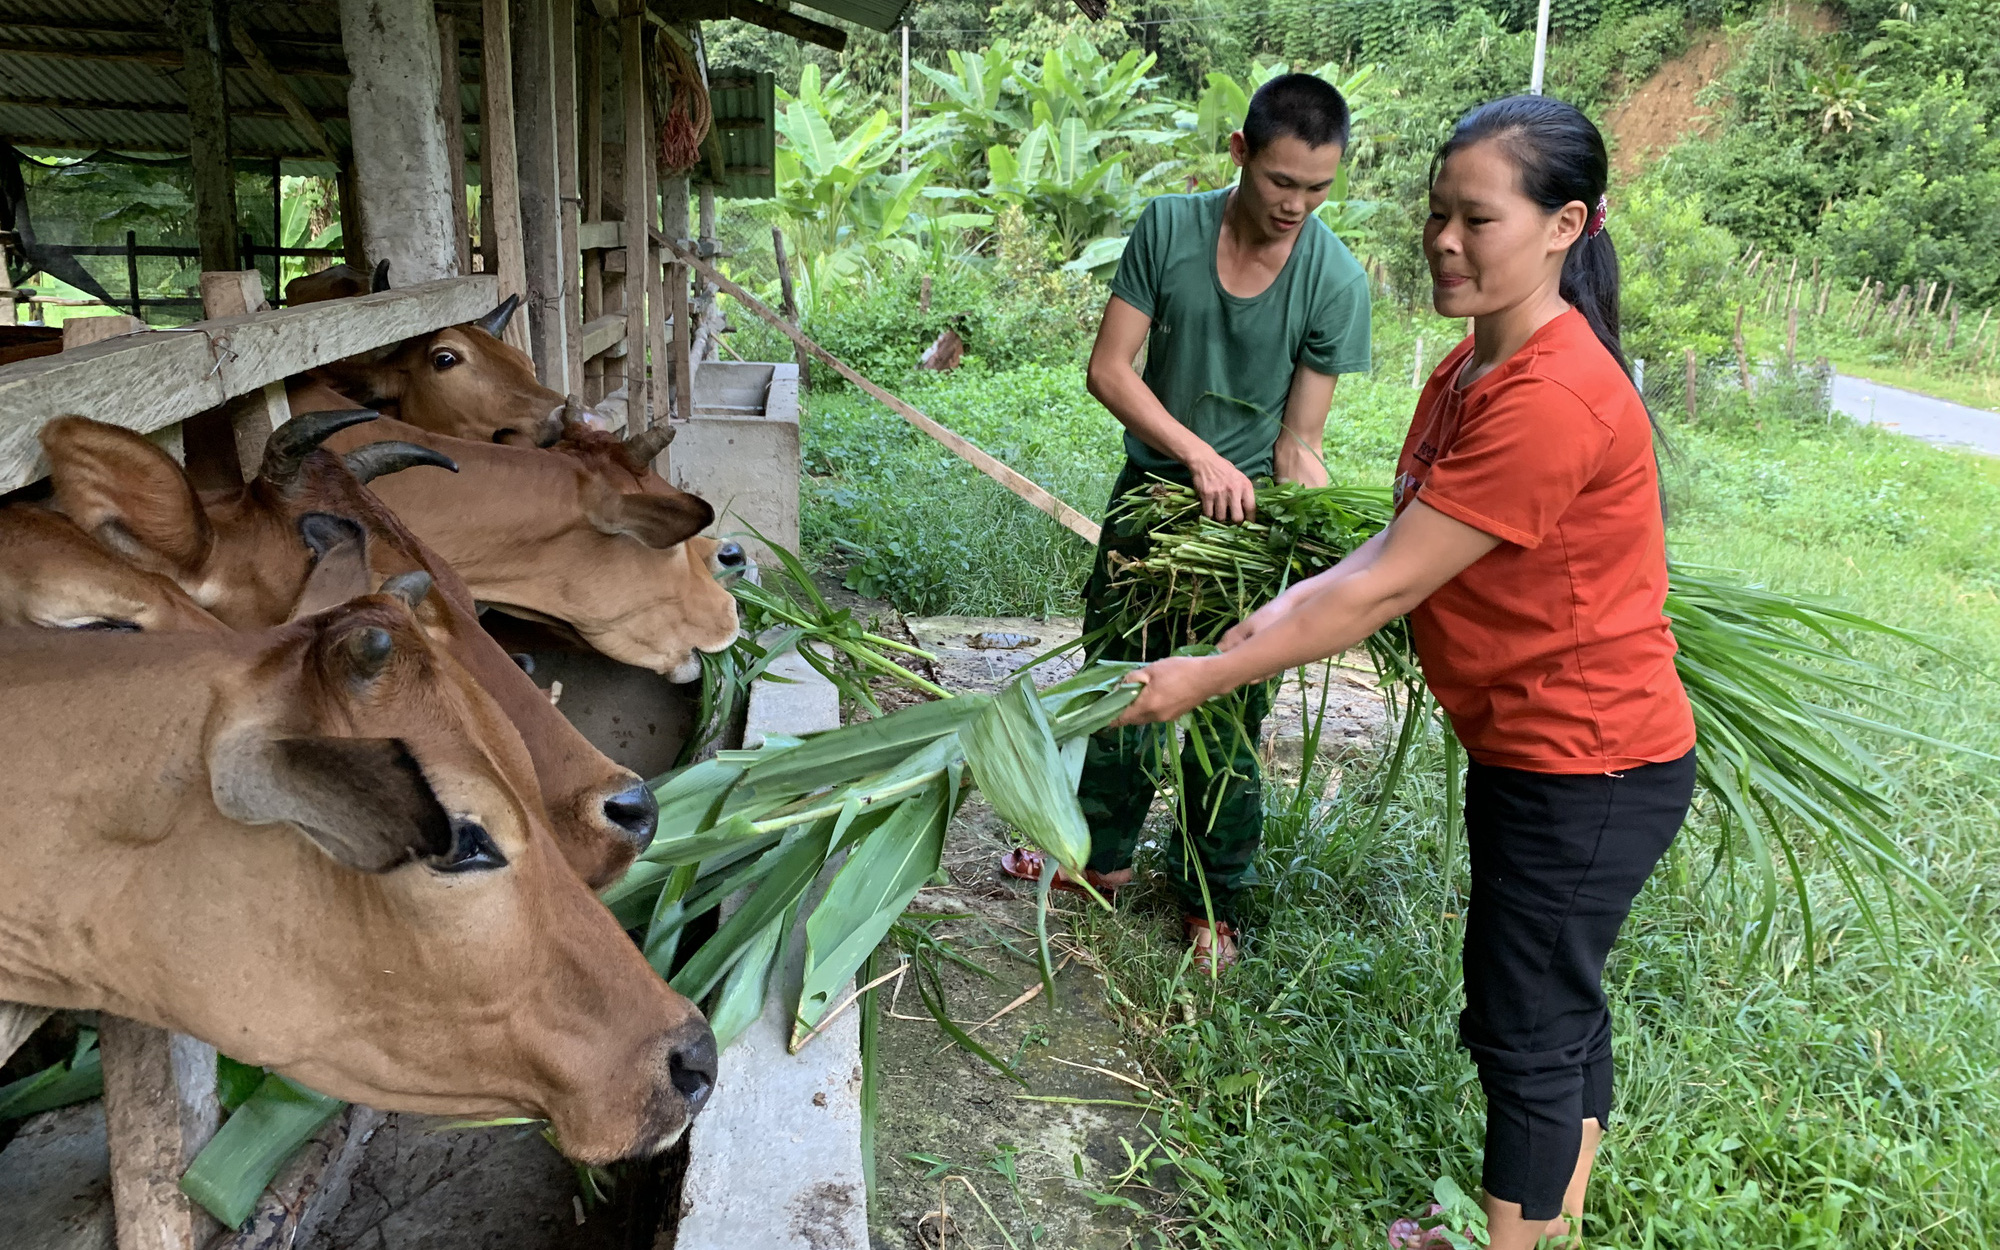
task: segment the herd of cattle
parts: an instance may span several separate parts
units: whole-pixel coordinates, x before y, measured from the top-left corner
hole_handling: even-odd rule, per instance
[[[536,380],[530,361],[499,339],[513,300],[489,316],[291,380],[292,421],[274,432],[256,475],[236,489],[198,491],[179,464],[142,435],[77,416],[52,421],[39,435],[52,472],[46,500],[0,507],[0,914],[0,998],[55,1008],[102,1010],[190,1034],[333,1096],[393,1111],[549,1118],[566,1153],[592,1163],[654,1152],[677,1138],[714,1085],[716,1046],[701,1013],[661,981],[596,897],[652,838],[657,810],[648,788],[589,744],[477,620],[481,604],[566,627],[605,655],[685,682],[738,632],[728,577],[745,566],[741,549],[703,537],[714,512],[652,471],[664,430],[621,440]]]

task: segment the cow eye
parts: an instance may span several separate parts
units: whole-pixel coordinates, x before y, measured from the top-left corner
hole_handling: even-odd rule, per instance
[[[453,351],[446,349],[441,349],[434,352],[431,357],[431,361],[435,369],[442,371],[454,367],[460,363],[460,357]]]
[[[142,632],[142,627],[133,621],[111,618],[93,618],[66,625],[70,629],[80,631],[107,632]]]
[[[506,866],[507,860],[483,826],[468,818],[454,817],[451,824],[452,842],[450,850],[433,863],[439,871],[451,873],[487,870]]]

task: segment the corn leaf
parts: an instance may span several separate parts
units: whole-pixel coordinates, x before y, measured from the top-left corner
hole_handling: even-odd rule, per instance
[[[231,1229],[239,1228],[286,1160],[344,1106],[342,1102],[317,1093],[274,1073],[267,1076],[256,1092],[234,1112],[187,1169],[180,1182],[181,1190]]]
[[[961,733],[975,782],[995,811],[1035,845],[1056,858],[1073,876],[1080,877],[1090,849],[1090,834],[1046,716],[1026,674],[1009,683]]]
[[[78,1044],[71,1058],[0,1087],[0,1122],[22,1118],[100,1096],[103,1090],[101,1056],[96,1046],[97,1033],[94,1029],[79,1030]]]
[[[699,949],[670,981],[674,989],[692,1000],[705,997],[734,963],[748,951],[757,935],[775,918],[794,904],[819,872],[827,856],[834,820],[821,820],[769,853],[770,862],[755,890]]]
[[[807,947],[804,977],[794,1011],[793,1047],[820,1022],[839,994],[937,868],[953,803],[941,778],[922,791],[902,801],[879,827],[858,842],[806,922]]]
[[[742,955],[729,970],[707,1014],[718,1048],[727,1047],[762,1014],[766,1000],[770,973],[777,956],[781,939],[795,920],[796,905],[785,909],[758,932]]]
[[[794,797],[893,768],[919,749],[971,722],[990,701],[986,696],[968,695],[914,706],[888,716],[852,724],[818,734],[768,760],[749,766],[738,788],[747,801],[776,796]]]

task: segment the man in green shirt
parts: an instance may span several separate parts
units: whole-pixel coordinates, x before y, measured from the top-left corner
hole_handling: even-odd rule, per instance
[[[1146,549],[1145,534],[1123,532],[1115,501],[1154,476],[1193,485],[1209,517],[1239,523],[1254,514],[1254,477],[1321,485],[1328,481],[1319,452],[1337,375],[1369,368],[1369,292],[1366,274],[1338,238],[1313,213],[1328,196],[1348,136],[1348,108],[1336,88],[1309,74],[1287,74],[1260,88],[1229,145],[1242,175],[1233,189],[1153,199],[1134,228],[1117,271],[1089,365],[1089,391],[1124,425],[1127,462],[1114,490],[1095,569],[1086,587],[1086,635],[1106,625],[1114,611],[1106,562],[1113,553],[1135,558]],[[1263,816],[1257,746],[1269,697],[1255,690],[1243,723],[1183,752],[1186,793],[1179,795],[1169,857],[1189,937],[1204,968],[1233,961],[1235,903],[1251,883]],[[1113,890],[1132,880],[1131,862],[1160,774],[1165,737],[1160,727],[1132,727],[1100,733],[1087,748],[1079,794],[1093,837],[1089,879],[1101,890]],[[1094,645],[1093,658],[1147,661],[1168,653],[1171,639],[1105,638]],[[1041,857],[1025,849],[1010,853],[1002,867],[1014,876],[1038,876]],[[1147,350],[1143,378],[1133,365],[1142,346]],[[1187,859],[1190,846],[1202,869],[1199,879]]]

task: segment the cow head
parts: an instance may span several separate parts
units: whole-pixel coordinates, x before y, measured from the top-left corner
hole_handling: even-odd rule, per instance
[[[527,745],[558,842],[578,873],[595,887],[613,882],[652,838],[658,808],[642,780],[594,749],[478,624],[476,604],[462,579],[393,515],[362,483],[416,465],[447,467],[451,461],[428,449],[392,442],[356,443],[344,458],[317,445],[335,430],[374,419],[368,411],[305,414],[273,434],[259,475],[244,487],[197,496],[177,464],[141,436],[82,418],[62,418],[44,428],[41,439],[51,463],[56,506],[81,528],[147,572],[166,577],[226,624],[247,630],[281,623],[297,611],[311,574],[337,537],[336,519],[358,528],[368,586],[413,570],[429,574],[435,587],[417,609],[424,628],[483,684],[513,721]]]
[[[0,626],[27,626],[54,629],[217,632],[227,628],[168,578],[134,566],[56,513],[30,504],[0,509]]]
[[[457,475],[383,479],[374,489],[403,522],[463,575],[475,599],[516,614],[566,625],[602,654],[685,683],[699,676],[699,653],[725,650],[737,635],[735,601],[721,579],[745,565],[742,549],[698,536],[714,519],[710,505],[670,486],[646,465],[660,446],[629,447],[614,436],[572,425],[555,449],[533,449],[466,442],[386,420],[373,430],[450,456],[461,468]],[[329,447],[359,443],[359,431],[345,431],[330,438]]]
[[[286,303],[293,306],[389,290],[389,260],[379,261],[372,274],[343,263],[293,279],[284,288]]]
[[[483,319],[414,337],[393,348],[340,361],[314,370],[311,376],[338,391],[348,402],[376,408],[420,428],[462,439],[522,446],[548,446],[561,436],[566,397],[540,384],[532,360],[500,337],[521,301],[511,295]]]
[[[480,685],[428,636],[408,605],[429,597],[419,573],[372,594],[268,631],[201,635],[0,631],[0,682],[9,692],[9,716],[0,719],[0,930],[0,996],[55,1007],[105,1010],[204,1038],[245,1062],[268,1065],[326,1094],[383,1108],[456,1115],[548,1117],[565,1152],[592,1163],[653,1152],[677,1137],[713,1087],[715,1042],[696,1008],[665,985],[561,857],[547,828],[521,741]]]

